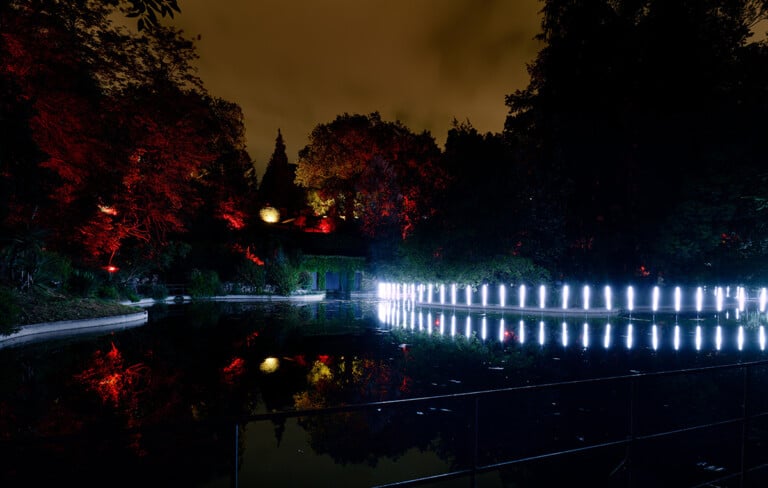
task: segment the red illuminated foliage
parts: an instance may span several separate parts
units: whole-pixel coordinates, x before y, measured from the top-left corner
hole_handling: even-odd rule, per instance
[[[318,125],[312,132],[309,143],[300,153],[295,181],[310,191],[309,202],[319,215],[328,215],[351,222],[358,221],[363,231],[372,236],[394,229],[404,238],[411,233],[417,222],[434,214],[432,203],[433,192],[445,187],[445,176],[438,164],[440,152],[430,133],[414,134],[398,122],[383,122],[377,112],[367,116],[346,114],[338,117],[331,123]]]

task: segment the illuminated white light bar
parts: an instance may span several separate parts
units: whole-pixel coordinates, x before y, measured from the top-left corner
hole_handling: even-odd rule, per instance
[[[590,301],[590,290],[589,286],[584,286],[583,289],[583,307],[585,311],[589,309]]]
[[[544,285],[540,285],[539,291],[539,295],[540,307],[541,309],[545,308],[545,287]]]
[[[679,313],[681,306],[681,290],[679,286],[676,286],[674,292],[674,301],[675,311]]]
[[[521,285],[520,288],[519,296],[520,304],[520,308],[524,308],[525,304],[526,293],[526,289],[525,285]]]
[[[563,286],[562,295],[562,307],[564,310],[568,308],[569,291],[569,287],[567,284]]]
[[[737,292],[738,294],[739,311],[742,312],[745,310],[746,293],[744,287],[739,287]]]
[[[505,285],[501,283],[499,291],[500,302],[500,306],[503,308],[505,306],[506,292]]]
[[[606,310],[611,310],[612,308],[612,292],[610,286],[605,286],[604,288],[605,302]]]
[[[487,284],[483,284],[482,287],[481,291],[482,301],[482,305],[484,308],[487,304]]]
[[[451,301],[452,305],[456,305],[457,301],[457,287],[456,283],[452,283],[451,286]]]
[[[444,284],[440,284],[439,291],[440,299],[440,303],[442,306],[445,302],[445,286]]]
[[[658,286],[654,286],[652,294],[652,308],[653,312],[657,312],[658,311],[660,291]]]
[[[433,286],[430,282],[427,286],[427,302],[431,304],[432,303],[433,287]]]
[[[766,341],[766,337],[765,330],[763,325],[762,324],[759,328],[759,342],[761,351],[765,350]]]
[[[724,296],[722,287],[717,287],[716,290],[716,308],[718,312],[721,312],[723,309]]]
[[[767,293],[766,287],[762,287],[760,292],[759,301],[759,310],[761,313],[766,311],[765,310],[766,306],[766,302],[768,298]]]
[[[696,308],[697,312],[701,312],[702,311],[703,301],[703,290],[701,286],[699,286],[696,291]]]
[[[472,298],[471,300],[472,290],[470,285],[466,285],[466,302],[467,306],[470,306],[471,304]]]
[[[629,286],[627,290],[628,310],[631,312],[634,308],[634,290],[632,286]]]

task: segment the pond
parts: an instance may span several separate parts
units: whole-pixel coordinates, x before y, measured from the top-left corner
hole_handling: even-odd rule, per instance
[[[197,487],[264,486],[376,486],[421,477],[436,477],[429,486],[544,486],[581,478],[595,486],[662,485],[689,486],[739,471],[748,446],[750,459],[764,459],[767,426],[763,417],[735,424],[721,419],[744,418],[745,378],[749,377],[750,411],[766,407],[760,389],[766,387],[765,342],[763,324],[722,314],[674,313],[600,317],[442,308],[369,298],[302,303],[259,302],[251,303],[202,302],[154,305],[145,326],[0,348],[0,485],[11,486],[76,483],[80,486],[174,486]],[[468,474],[467,466],[491,466],[512,459],[526,460]],[[708,430],[687,432],[691,422],[710,425]],[[646,437],[644,443],[626,444],[628,428],[634,438]],[[712,369],[654,376],[661,371]],[[671,440],[658,432],[682,431]],[[758,485],[759,473],[745,479]],[[543,385],[571,381],[554,389]],[[571,454],[553,457],[549,453],[562,451]],[[581,453],[581,447],[603,446]]]

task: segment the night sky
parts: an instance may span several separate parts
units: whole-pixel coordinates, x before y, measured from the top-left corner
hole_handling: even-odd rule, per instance
[[[526,64],[534,59],[540,45],[533,39],[540,29],[540,0],[365,0],[234,0],[215,2],[208,0],[180,0],[181,11],[172,22],[189,37],[198,36],[199,74],[211,94],[239,104],[244,112],[248,151],[262,177],[273,148],[279,127],[285,139],[289,159],[293,163],[315,125],[332,121],[338,114],[380,112],[384,120],[400,120],[414,132],[429,130],[441,147],[453,120],[470,121],[480,132],[501,132],[507,111],[504,96],[528,84]]]

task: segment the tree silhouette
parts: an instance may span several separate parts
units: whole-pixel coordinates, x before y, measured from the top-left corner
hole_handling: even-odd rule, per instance
[[[296,173],[296,164],[290,164],[286,152],[286,147],[280,129],[275,140],[275,148],[272,154],[259,187],[259,200],[263,206],[268,205],[277,208],[280,212],[283,220],[295,217],[306,206],[304,191],[295,183]]]

